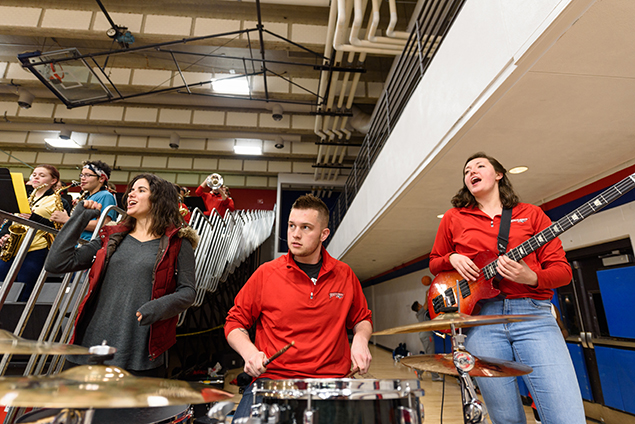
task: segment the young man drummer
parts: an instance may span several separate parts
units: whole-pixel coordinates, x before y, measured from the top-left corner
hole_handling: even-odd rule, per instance
[[[347,375],[352,367],[359,369],[362,374],[367,372],[372,358],[368,346],[372,330],[371,315],[360,284],[350,267],[330,256],[322,245],[329,234],[328,224],[329,210],[321,200],[311,195],[305,195],[296,200],[290,212],[287,234],[288,254],[259,267],[238,294],[227,318],[225,333],[230,346],[240,354],[245,362],[244,372],[257,379],[339,378]],[[233,418],[248,417],[253,398],[251,384],[246,390]],[[267,365],[267,359],[293,341],[295,346]],[[256,324],[256,344],[251,342],[247,330]],[[354,336],[350,348],[346,329],[352,329]]]

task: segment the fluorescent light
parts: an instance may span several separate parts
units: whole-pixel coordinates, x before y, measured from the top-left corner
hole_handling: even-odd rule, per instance
[[[235,145],[234,147],[234,151],[236,154],[251,155],[261,155],[262,153],[262,147],[258,146],[243,146]]]
[[[520,166],[512,168],[509,171],[509,173],[514,174],[519,174],[527,171],[528,169],[528,167],[524,166]]]
[[[223,75],[219,77],[212,79],[212,88],[215,92],[227,94],[247,95],[250,94],[249,82],[247,78],[248,77],[236,75],[238,76],[231,75]]]
[[[437,218],[441,219],[442,217],[443,219],[444,214],[440,214],[436,216],[438,217]]]
[[[46,138],[45,142],[52,147],[57,148],[80,148],[80,147],[76,142],[71,139],[50,138]]]

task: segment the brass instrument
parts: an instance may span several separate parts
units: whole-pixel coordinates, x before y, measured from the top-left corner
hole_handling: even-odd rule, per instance
[[[23,225],[18,224],[14,224],[9,227],[9,238],[2,247],[0,255],[2,260],[6,262],[10,261],[16,255],[18,250],[27,231],[27,228]]]
[[[20,224],[13,224],[9,226],[9,238],[0,249],[0,258],[5,262],[7,262],[14,258],[22,242],[27,231],[27,227]],[[43,184],[37,187],[34,187],[32,192],[28,199],[30,209],[32,209],[34,205],[36,195],[39,190],[48,186],[48,184]]]
[[[69,215],[73,215],[72,214],[79,203],[89,196],[90,192],[86,190],[84,191],[82,191],[80,195],[74,202],[74,204],[71,210],[71,214]]]
[[[213,173],[206,178],[206,183],[209,188],[213,190],[222,188],[224,182],[223,178],[220,174],[214,173]]]
[[[55,200],[55,210],[60,211],[65,211],[61,197],[61,193],[69,188],[79,186],[80,182],[73,179],[70,185],[65,186],[58,189],[54,192]],[[57,230],[61,229],[63,224],[54,222],[54,226]]]

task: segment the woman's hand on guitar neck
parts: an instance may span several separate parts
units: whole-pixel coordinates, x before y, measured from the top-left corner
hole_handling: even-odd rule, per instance
[[[454,253],[449,256],[449,261],[452,266],[463,278],[469,281],[475,281],[478,279],[480,270],[474,263],[471,259],[466,256],[456,253]]]
[[[504,255],[501,255],[497,261],[497,272],[506,279],[517,283],[536,287],[538,283],[537,274],[521,259],[518,263]]]

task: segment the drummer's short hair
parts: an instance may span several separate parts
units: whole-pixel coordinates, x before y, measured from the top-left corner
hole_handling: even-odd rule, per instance
[[[320,199],[311,194],[307,194],[298,198],[292,205],[292,209],[296,209],[303,210],[310,209],[318,211],[318,216],[324,223],[324,228],[328,227],[329,221],[329,210],[325,203]]]

